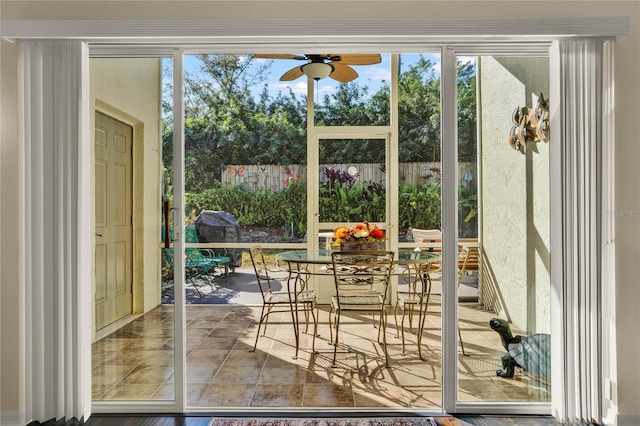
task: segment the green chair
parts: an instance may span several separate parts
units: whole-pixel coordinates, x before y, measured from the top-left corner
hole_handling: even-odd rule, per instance
[[[229,272],[230,258],[227,254],[227,250],[224,248],[186,248],[185,251],[189,258],[202,260],[202,255],[205,259],[213,260],[220,266],[224,268],[224,272],[223,274],[224,278],[228,278]],[[196,228],[192,225],[185,226],[185,242],[188,243],[195,244],[200,243]]]
[[[228,265],[230,262],[230,257],[217,255],[214,250],[206,248],[185,248],[185,282],[193,287],[201,298],[202,295],[199,289],[205,285],[209,285],[212,291],[217,291],[217,286],[216,282],[223,278],[228,278]],[[185,229],[185,241],[192,244],[199,243],[196,231],[194,227],[188,226]],[[174,269],[175,261],[175,254],[173,248],[163,248],[165,258],[170,267]]]

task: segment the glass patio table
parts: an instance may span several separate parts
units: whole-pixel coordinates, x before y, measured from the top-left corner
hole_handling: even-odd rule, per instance
[[[289,263],[302,264],[323,264],[328,265],[332,263],[331,250],[318,250],[314,251],[300,250],[287,251],[276,254],[276,259]],[[401,249],[395,252],[394,259],[394,264],[399,265],[406,265],[427,264],[441,259],[441,253],[428,251],[416,251],[413,249]]]
[[[314,272],[307,267],[311,265],[323,265],[328,266],[332,265],[332,250],[295,250],[276,253],[276,259],[287,263],[289,267],[288,291],[290,295],[297,295],[300,287],[306,286],[308,275],[329,275],[330,271],[327,267],[321,272]],[[441,253],[429,251],[418,251],[414,249],[401,249],[395,252],[393,264],[405,266],[409,272],[409,281],[411,281],[410,271],[415,268],[416,274],[415,281],[419,280],[423,290],[425,285],[421,267],[441,259]],[[297,358],[299,346],[299,321],[297,317],[297,299],[290,300],[296,345],[294,358]],[[419,310],[419,324],[426,315],[426,303],[423,312],[422,303]],[[402,275],[408,272],[393,270],[392,275]],[[420,346],[421,337],[419,332],[418,341]],[[293,280],[293,289],[289,286]]]

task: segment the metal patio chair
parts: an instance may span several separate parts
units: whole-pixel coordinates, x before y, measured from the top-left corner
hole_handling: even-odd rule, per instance
[[[420,359],[422,360],[421,345],[428,305],[432,295],[431,288],[432,282],[428,278],[430,270],[428,266],[422,272],[424,275],[420,279],[409,284],[408,291],[401,291],[397,292],[397,299],[394,308],[394,318],[396,326],[396,337],[398,337],[400,329],[397,318],[397,309],[402,308],[401,328],[402,340],[402,350],[405,354],[405,330],[404,326],[405,316],[409,318],[409,329],[412,330],[412,319],[417,308],[418,310],[417,339],[418,350]],[[458,266],[457,285],[459,287],[466,272],[466,267],[469,256],[469,248],[463,246],[459,246],[458,253]],[[459,325],[458,326],[458,332],[461,348],[463,355],[467,355],[465,351]]]
[[[209,285],[213,292],[217,290],[216,281],[225,276],[220,270],[220,266],[214,258],[207,257],[198,251],[191,251],[191,254],[185,254],[185,280],[186,284],[194,288],[201,298],[202,294],[199,289],[205,285]],[[174,268],[175,265],[174,248],[163,248],[165,258],[170,267]]]
[[[331,299],[329,318],[329,327],[331,331],[331,340],[334,346],[333,367],[336,367],[337,348],[339,341],[340,321],[342,312],[349,311],[370,312],[379,314],[378,329],[378,342],[382,344],[385,355],[385,366],[389,367],[389,357],[386,340],[386,311],[385,306],[389,283],[393,265],[394,253],[390,251],[366,251],[357,250],[353,251],[332,251],[332,266],[336,293]],[[333,339],[333,325],[332,317],[335,321],[335,339]],[[380,338],[382,334],[382,342]]]
[[[319,313],[315,291],[306,289],[306,279],[303,275],[305,271],[291,271],[278,265],[269,264],[266,260],[261,246],[257,245],[250,248],[250,255],[257,281],[262,297],[263,303],[254,346],[252,352],[256,350],[262,324],[264,324],[263,336],[266,333],[269,315],[278,312],[291,312],[296,341],[295,357],[297,357],[299,346],[299,325],[297,315],[302,311],[305,315],[305,332],[308,332],[309,320],[309,313],[313,319],[314,325],[312,347],[312,351],[315,351],[315,338],[317,334]],[[274,290],[276,282],[283,282],[288,290]]]

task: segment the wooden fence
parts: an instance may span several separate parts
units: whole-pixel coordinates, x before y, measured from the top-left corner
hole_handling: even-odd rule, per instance
[[[279,166],[275,165],[234,165],[225,167],[221,176],[221,183],[228,185],[244,185],[248,190],[253,191],[260,188],[275,191],[279,191],[291,182],[298,180],[307,180],[307,169],[306,165]],[[399,163],[398,168],[400,184],[407,183],[417,186],[427,183],[440,181],[440,162],[436,163]],[[355,183],[372,182],[384,184],[386,171],[381,168],[379,164],[365,163],[367,164],[331,164],[321,165],[319,179],[320,183],[326,183],[328,179],[324,172],[326,167],[345,172],[351,167],[355,167],[357,171]],[[476,163],[459,163],[458,174],[460,183],[475,182],[477,178]]]

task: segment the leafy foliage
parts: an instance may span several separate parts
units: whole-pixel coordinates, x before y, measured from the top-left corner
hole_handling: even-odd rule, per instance
[[[259,64],[249,55],[198,55],[199,69],[185,77],[185,184],[187,212],[214,209],[230,211],[242,225],[293,226],[299,235],[306,233],[306,185],[296,180],[279,193],[264,189],[250,193],[242,186],[221,185],[221,173],[228,164],[265,164],[276,165],[305,164],[307,156],[306,115],[306,96],[290,92],[271,97],[265,84],[259,96],[253,96],[251,90],[264,84],[272,62],[268,61]],[[422,56],[398,75],[399,162],[440,162],[440,76],[435,70],[437,64]],[[326,126],[389,125],[390,85],[385,81],[374,94],[367,86],[352,82],[339,85],[336,91],[324,97],[316,107],[316,124]],[[376,182],[355,183],[346,173],[334,170],[335,176],[320,188],[320,211],[324,221],[383,221],[386,213],[384,189]],[[475,65],[469,61],[458,65],[459,162],[476,162],[476,88]],[[400,227],[440,228],[440,186],[438,182],[418,187],[403,184],[400,188]],[[378,140],[354,140],[328,141],[322,144],[321,160],[328,164],[338,164],[351,153],[358,152],[358,162],[381,162],[385,153]],[[164,188],[165,198],[171,198],[173,143],[171,123],[171,103],[163,101],[162,153],[165,170]],[[460,210],[471,233],[476,218],[472,213],[477,200],[472,193],[461,197]]]
[[[265,87],[258,99],[254,99],[249,89],[264,82],[271,63],[256,66],[250,55],[198,55],[200,66],[198,72],[185,76],[185,191],[198,192],[215,187],[220,180],[222,170],[229,164],[278,164],[283,165],[297,163],[306,158],[306,98],[296,96],[291,90],[288,95],[281,94],[273,98],[269,97]],[[170,126],[166,123],[169,119],[170,106],[164,103],[166,120],[163,126],[163,161],[169,171],[172,158],[173,135]]]
[[[215,187],[226,164],[304,164],[306,160],[306,96],[297,95],[292,91],[271,98],[265,85],[259,97],[253,98],[250,89],[263,83],[272,64],[269,60],[258,66],[250,55],[198,55],[199,70],[185,77],[185,188],[189,193]],[[418,61],[400,73],[398,82],[399,138],[399,162],[440,162],[440,78],[434,70],[436,63],[421,56]],[[367,86],[351,82],[339,85],[334,93],[325,95],[316,112],[316,124],[325,126],[374,125],[389,125],[390,86],[385,81],[376,92],[371,94]],[[476,158],[475,92],[475,67],[472,62],[458,63],[459,124],[459,161],[472,163]],[[339,163],[340,156],[358,149],[364,157],[361,162],[379,162],[380,151],[375,141],[341,140],[339,145],[327,147],[326,163]],[[163,142],[163,164],[171,172],[172,151],[171,105],[164,101]]]
[[[289,227],[293,224],[295,230],[302,236],[306,231],[306,185],[300,181],[294,180],[282,190],[278,192],[262,189],[252,192],[248,191],[241,185],[229,185],[208,189],[201,192],[185,194],[185,211],[197,216],[202,210],[223,210],[230,213],[243,225],[248,226],[257,225],[267,227]]]
[[[469,186],[461,185],[460,184],[458,194],[458,207],[459,221],[458,219],[460,237],[477,237],[477,218],[478,207],[477,188],[474,184]]]
[[[417,228],[424,229],[440,229],[441,225],[441,187],[440,183],[432,183],[417,187],[407,184],[401,185],[399,189],[399,227],[402,229]]]
[[[475,64],[468,63],[459,63],[457,68],[458,78],[457,90],[458,94],[458,156],[460,161],[471,162],[476,162],[477,158],[476,94],[476,83]]]
[[[243,226],[277,227],[289,229],[293,227],[295,237],[303,237],[306,232],[306,185],[304,181],[294,180],[279,192],[261,189],[254,192],[247,191],[243,186],[220,186],[197,193],[187,193],[185,197],[185,208],[192,219],[203,210],[224,210],[230,212]],[[360,221],[381,222],[385,221],[385,188],[374,182],[356,183],[336,180],[331,184],[322,185],[319,192],[320,214],[325,222],[356,222]],[[432,183],[416,187],[409,184],[402,184],[399,189],[399,229],[404,230],[411,228],[431,229],[441,228],[441,183]],[[474,186],[467,188],[461,185],[459,205],[461,230],[460,237],[477,237],[477,198]]]
[[[440,160],[440,77],[435,75],[434,67],[435,63],[421,56],[417,62],[399,75],[398,86],[399,148],[399,162],[415,161],[420,162],[436,162]]]
[[[355,222],[360,221],[377,222],[385,220],[385,190],[379,184],[372,182],[351,185],[339,183],[332,185],[322,185],[319,189],[319,198],[320,216],[323,221],[332,222]]]

